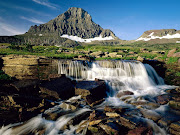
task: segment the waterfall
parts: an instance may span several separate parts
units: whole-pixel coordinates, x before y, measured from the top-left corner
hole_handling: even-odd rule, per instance
[[[150,65],[141,63],[142,62],[136,61],[125,61],[115,60],[109,61],[106,60],[102,61],[97,61],[89,63],[90,62],[82,61],[69,61],[68,63],[64,61],[59,61],[58,66],[58,73],[61,74],[65,74],[69,77],[73,79],[93,80],[96,78],[105,80],[109,89],[110,93],[111,92],[110,96],[114,96],[119,90],[126,90],[133,91],[136,95],[143,94],[156,94],[160,92],[159,86],[163,86],[164,82],[162,78],[158,76],[158,75],[154,69]]]

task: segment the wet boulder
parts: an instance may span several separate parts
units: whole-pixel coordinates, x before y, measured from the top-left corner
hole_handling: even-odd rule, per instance
[[[97,133],[99,129],[96,127],[89,126],[88,129],[90,131],[92,132],[90,133]]]
[[[153,133],[152,129],[148,129],[147,127],[138,127],[134,129],[129,131],[128,134],[129,135],[153,135]]]
[[[176,114],[165,113],[165,116],[158,121],[158,124],[162,127],[167,127],[168,126],[172,123],[178,120],[180,120],[179,116]]]
[[[22,80],[16,81],[10,84],[12,86],[21,94],[26,95],[32,95],[30,96],[34,95],[38,95],[39,94],[39,90],[38,83],[39,85],[39,80],[32,80],[28,79],[26,80]]]
[[[66,76],[62,76],[58,78],[57,78],[47,81],[40,82],[42,83],[39,86],[41,92],[47,94],[56,98],[57,99],[61,98],[62,99],[67,99],[75,95],[75,91],[73,83],[70,79],[65,77]]]
[[[99,120],[94,120],[89,122],[90,127],[91,126],[99,124],[102,120],[101,119]]]
[[[90,106],[93,106],[100,103],[104,101],[104,99],[107,95],[106,94],[106,87],[105,82],[100,80],[95,80],[97,81],[81,81],[76,84],[75,93],[75,95],[81,95],[87,102]]]
[[[179,135],[180,133],[180,121],[172,123],[171,124],[169,128],[169,132],[174,135]]]
[[[125,127],[127,127],[129,129],[134,129],[136,127],[136,123],[135,123],[126,117],[120,117],[120,119],[119,123]]]
[[[90,114],[89,119],[91,121],[102,119],[104,119],[106,115],[102,112],[104,111],[97,110],[95,110]]]
[[[180,101],[171,101],[170,100],[169,105],[172,109],[179,110],[180,110]]]
[[[115,95],[119,98],[123,96],[132,95],[134,95],[134,93],[130,91],[121,91],[117,93],[119,94]]]
[[[146,124],[143,120],[138,118],[139,117],[134,117],[133,114],[127,114],[121,117],[120,118],[118,121],[118,123],[129,129],[131,129],[131,130],[141,126],[143,125],[147,125]]]
[[[118,113],[106,112],[106,116],[109,117],[120,117],[120,115]]]
[[[66,103],[63,103],[59,105],[60,107],[61,108],[65,110],[73,110],[71,111],[76,110],[76,106]]]
[[[102,123],[98,125],[109,135],[114,135],[112,134],[117,135],[118,135],[119,131],[120,128],[119,128],[118,124],[112,123],[102,124]]]
[[[168,95],[164,94],[165,95],[160,95],[155,98],[156,102],[161,105],[167,104],[170,100],[172,98]]]
[[[104,111],[107,112],[111,112],[116,113],[114,112],[119,113],[123,113],[126,109],[126,108],[121,106],[117,107],[113,106],[105,106]]]
[[[156,122],[157,121],[160,119],[161,119],[162,116],[161,116],[157,113],[154,111],[143,109],[141,109],[141,113],[142,113],[144,117],[152,120]]]

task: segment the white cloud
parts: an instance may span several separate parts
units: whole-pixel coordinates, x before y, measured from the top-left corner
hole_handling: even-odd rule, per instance
[[[28,8],[17,6],[15,6],[11,8],[14,8],[22,10],[33,13],[40,15],[47,16],[51,16],[51,15],[37,11],[30,8]]]
[[[48,2],[48,0],[32,0],[32,1],[41,5],[43,5],[53,9],[57,9],[58,5]]]
[[[3,36],[8,36],[22,34],[26,32],[22,30],[20,30],[9,24],[5,22],[3,18],[1,16],[0,19],[0,35]]]
[[[34,23],[40,24],[44,24],[45,23],[41,21],[34,18],[29,18],[22,16],[20,16],[20,18]]]
[[[21,10],[32,13],[37,14],[43,16],[52,16],[49,14],[38,11],[35,10],[31,8],[19,6],[14,4],[10,3],[7,4],[7,3],[0,1],[0,5],[6,8],[6,9],[10,9],[8,8],[12,9]],[[6,12],[6,10],[4,9],[0,9],[0,12]]]
[[[2,36],[6,36],[17,35],[25,33],[25,31],[20,31],[14,27],[8,24],[5,24],[0,22],[0,35]]]

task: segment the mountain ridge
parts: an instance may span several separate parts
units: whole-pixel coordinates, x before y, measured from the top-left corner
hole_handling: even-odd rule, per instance
[[[147,41],[155,40],[159,41],[157,40],[163,40],[161,41],[165,40],[167,41],[168,39],[170,42],[170,39],[173,43],[176,39],[180,39],[180,30],[172,29],[161,29],[157,30],[149,30],[144,32],[136,41],[144,41],[148,42]]]

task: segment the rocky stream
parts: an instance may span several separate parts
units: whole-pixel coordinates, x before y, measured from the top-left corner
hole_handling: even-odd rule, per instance
[[[79,134],[86,135],[142,135],[165,135],[167,134],[180,135],[180,87],[176,86],[170,86],[165,84],[163,79],[157,74],[153,67],[148,64],[144,64],[138,61],[131,61],[109,60],[89,62],[90,61],[66,60],[51,60],[44,57],[16,56],[10,56],[6,57],[2,57],[4,66],[2,68],[5,73],[13,77],[17,77],[17,80],[0,84],[0,135],[56,135],[60,134],[67,135]]]

